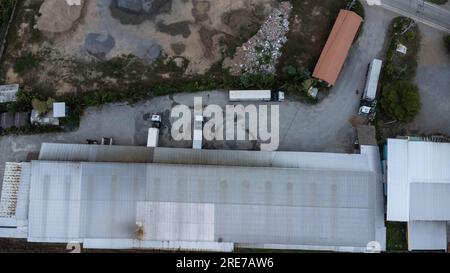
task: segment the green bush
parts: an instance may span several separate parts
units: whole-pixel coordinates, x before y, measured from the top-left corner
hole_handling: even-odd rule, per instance
[[[40,58],[31,53],[25,53],[27,54],[21,56],[16,59],[16,63],[14,65],[14,71],[17,73],[21,73],[29,71],[37,67],[40,61]]]
[[[421,37],[419,28],[412,19],[404,17],[397,17],[391,22],[390,35],[390,44],[387,53],[384,68],[383,84],[387,84],[394,83],[398,81],[408,80],[412,80],[415,76],[417,65],[417,59]],[[403,54],[396,51],[397,47],[400,43],[404,45],[408,48],[407,53]]]
[[[264,89],[270,89],[274,86],[275,82],[275,76],[271,74],[264,74],[260,73],[256,74],[244,73],[240,78],[240,83],[243,88],[247,89],[251,88]]]
[[[1,137],[2,136],[9,135],[28,135],[35,134],[56,133],[65,131],[61,128],[62,127],[51,125],[36,125],[30,124],[23,127],[18,128],[16,127],[12,127],[4,130],[0,132]]]
[[[408,122],[412,121],[419,112],[421,108],[420,96],[418,87],[414,84],[410,82],[406,81],[400,81],[383,87],[382,99],[381,100],[381,107],[384,113],[390,117],[402,122]]]

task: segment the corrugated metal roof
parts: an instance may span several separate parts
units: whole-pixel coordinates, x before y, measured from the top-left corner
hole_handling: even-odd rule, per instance
[[[39,156],[39,160],[56,161],[71,161],[78,162],[82,161],[91,162],[113,162],[148,163],[152,162],[153,148],[130,146],[104,145],[71,144],[55,143],[43,143],[40,150]]]
[[[450,183],[410,183],[410,220],[437,221],[445,221],[450,220]]]
[[[388,184],[387,203],[387,221],[401,221],[405,222],[409,221],[409,192],[408,169],[408,141],[400,139],[388,139],[388,179],[387,186]]]
[[[353,42],[357,34],[363,19],[353,11],[341,10],[338,16],[317,64],[313,73],[313,77],[323,80],[332,85],[336,83],[337,79],[346,59]]]
[[[304,152],[256,151],[218,150],[201,150],[169,148],[158,147],[154,150],[153,163],[209,165],[239,166],[268,167],[294,168],[323,169],[357,171],[357,170],[364,171],[368,170],[368,159],[366,155],[356,154],[315,153]]]
[[[445,221],[441,222],[437,221],[412,221],[408,223],[408,250],[447,250],[447,224]]]
[[[20,179],[22,166],[21,163],[10,162],[6,162],[5,167],[2,188],[1,196],[0,201],[0,218],[15,218],[16,212],[17,201],[19,189]]]
[[[134,239],[136,226],[136,206],[139,201],[180,203],[199,204],[214,204],[214,241],[244,243],[312,245],[363,247],[370,241],[375,240],[374,210],[375,202],[375,173],[368,171],[347,171],[209,166],[194,166],[159,164],[79,163],[33,161],[30,206],[30,241],[52,242],[79,239]]]
[[[17,100],[16,95],[19,89],[19,85],[17,84],[12,84],[10,85],[0,85],[0,103],[12,102]]]
[[[450,143],[441,143],[417,141],[409,141],[405,139],[388,139],[388,204],[387,219],[393,221],[426,220],[450,220],[450,202],[446,201],[450,195]]]
[[[30,203],[29,208],[29,228],[28,241],[33,242],[57,242],[80,241],[80,234],[81,204],[80,163],[65,163],[56,165],[42,161],[32,162],[31,171]]]
[[[409,249],[423,250],[434,249],[446,249],[446,225],[444,221],[450,221],[450,144],[419,141],[412,141],[405,139],[388,139],[388,201],[387,220],[408,222],[408,241]]]
[[[43,143],[39,155],[39,160],[56,161],[73,161],[78,162],[82,161],[95,162],[161,163],[176,164],[213,165],[238,166],[271,167],[321,169],[351,170],[359,170],[363,171],[368,169],[368,160],[367,155],[355,154],[318,153],[304,152],[287,152],[220,150],[198,150],[179,148],[167,148],[159,147],[155,148],[128,146],[110,146],[75,144],[51,143]]]
[[[215,204],[201,203],[164,202],[137,202],[136,217],[136,223],[142,223],[142,235],[141,240],[158,241],[214,241],[215,215]]]

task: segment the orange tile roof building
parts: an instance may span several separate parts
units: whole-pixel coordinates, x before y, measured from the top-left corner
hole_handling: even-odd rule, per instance
[[[313,77],[326,82],[331,85],[335,84],[346,59],[353,42],[357,34],[363,20],[359,15],[352,11],[345,10],[341,10],[338,16],[325,46],[313,73]]]

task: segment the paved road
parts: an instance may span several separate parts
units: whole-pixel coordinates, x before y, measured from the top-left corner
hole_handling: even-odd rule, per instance
[[[417,21],[438,29],[443,31],[450,32],[450,10],[446,9],[446,8],[431,4],[422,0],[381,0],[381,5],[382,7],[392,11],[411,18]]]

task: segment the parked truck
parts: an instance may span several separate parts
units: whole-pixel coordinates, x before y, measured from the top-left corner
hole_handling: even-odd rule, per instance
[[[158,147],[159,139],[159,134],[162,121],[162,116],[159,114],[155,113],[151,115],[151,128],[149,128],[148,132],[147,147],[151,147],[153,148]]]
[[[229,93],[229,99],[231,102],[235,102],[258,101],[284,101],[285,96],[284,92],[279,91],[275,92],[273,92],[270,90],[230,90]]]
[[[369,116],[374,115],[377,102],[376,100],[379,80],[381,72],[382,66],[382,61],[378,59],[374,59],[369,65],[367,75],[366,82],[363,94],[362,93],[361,104],[359,110],[359,114]]]

